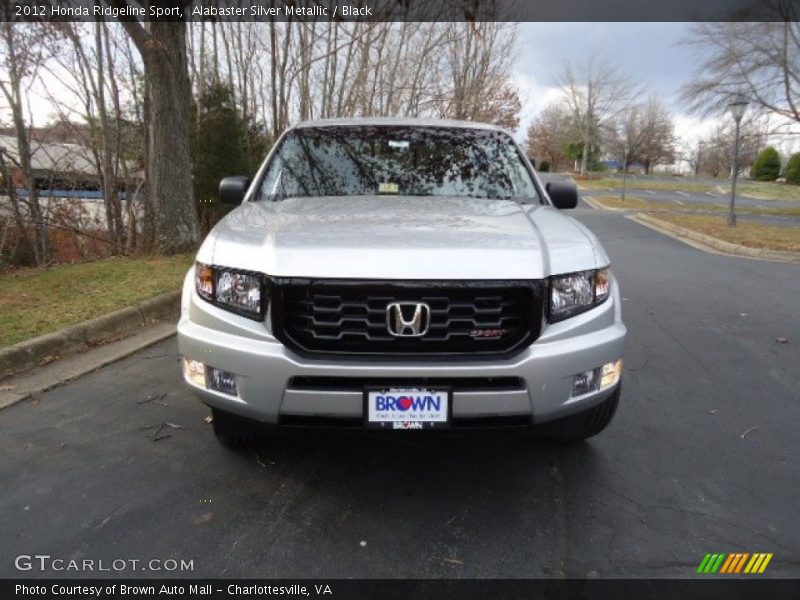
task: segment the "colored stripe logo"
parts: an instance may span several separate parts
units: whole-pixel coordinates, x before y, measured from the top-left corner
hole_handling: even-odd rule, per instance
[[[738,574],[742,573],[747,574],[760,574],[764,572],[767,566],[773,557],[773,553],[733,553],[729,554],[721,553],[710,553],[705,555],[697,569],[697,574]]]

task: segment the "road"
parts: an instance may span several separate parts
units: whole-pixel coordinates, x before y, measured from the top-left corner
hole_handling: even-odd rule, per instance
[[[670,202],[675,204],[677,208],[689,204],[712,205],[725,208],[729,206],[730,196],[716,192],[705,192],[689,191],[627,188],[626,192],[627,196],[634,196],[645,201],[651,201]],[[737,194],[736,207],[761,208],[795,208],[800,206],[800,201],[792,200],[779,200],[757,199]],[[590,194],[620,196],[622,191],[622,186],[609,188],[587,189],[586,192]]]
[[[12,557],[41,552],[64,558],[169,558],[193,560],[195,577],[326,577],[690,577],[707,552],[774,552],[766,577],[800,577],[800,515],[798,511],[800,411],[800,269],[796,266],[706,254],[610,212],[594,211],[582,204],[574,213],[598,235],[611,257],[624,294],[624,316],[630,332],[622,401],[616,419],[607,431],[586,443],[570,446],[505,435],[422,436],[339,434],[292,435],[257,447],[232,452],[218,445],[204,419],[208,412],[181,387],[175,338],[0,413],[0,577],[16,576]],[[183,427],[162,431],[170,436],[153,442],[151,425],[167,422]]]
[[[687,211],[687,215],[699,209],[708,211],[709,214],[724,215],[729,205],[730,196],[717,190],[711,191],[693,191],[627,188],[625,195],[638,198],[646,202],[656,202],[662,205],[666,203],[672,205],[675,211]],[[800,209],[800,200],[786,200],[758,199],[738,194],[734,205],[738,208],[777,210],[782,209]],[[747,221],[752,221],[769,225],[789,227],[800,227],[800,215],[751,214],[739,211],[736,216]],[[605,196],[622,197],[621,179],[618,186],[603,188],[584,188],[583,193],[592,196]],[[712,184],[714,180],[691,179],[686,181],[691,184],[704,183]]]
[[[676,212],[684,211],[688,214],[697,214],[697,209],[705,209],[710,214],[725,216],[730,198],[715,192],[690,192],[666,190],[628,189],[625,194],[629,197],[635,197],[647,202],[670,203]],[[800,227],[800,215],[786,215],[754,214],[737,211],[737,218],[769,225],[789,227]],[[744,207],[755,209],[775,209],[800,208],[800,201],[786,200],[773,200],[757,199],[741,196],[737,196],[735,205],[737,209]],[[606,196],[621,197],[622,187],[601,189],[586,189],[582,192],[590,196]]]

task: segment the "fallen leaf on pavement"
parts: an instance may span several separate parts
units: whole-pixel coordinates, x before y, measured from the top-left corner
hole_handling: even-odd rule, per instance
[[[207,424],[209,424],[213,423],[213,416],[211,415],[209,415],[204,418],[204,422]]]
[[[784,337],[779,337],[774,340],[778,343],[782,344],[786,344],[788,343],[788,339]]]
[[[253,453],[256,459],[257,464],[261,467],[263,468],[267,468],[267,464],[260,458],[259,454],[255,451],[253,451]],[[272,460],[270,464],[274,464],[274,460],[273,462]]]
[[[154,441],[159,441],[173,436],[170,434],[160,435],[164,428],[169,428],[179,430],[184,429],[183,426],[167,422],[164,422],[138,428],[143,431],[153,429],[154,431],[149,437]]]
[[[213,518],[213,514],[212,512],[208,512],[194,519],[194,523],[199,525],[202,524],[209,523]]]
[[[168,404],[164,402],[160,402],[168,395],[164,392],[160,394],[151,394],[146,398],[142,400],[136,401],[139,405],[152,402],[152,403],[157,404],[164,406],[168,406]]]
[[[445,558],[444,561],[445,562],[452,564],[461,565],[463,565],[463,562],[461,560],[449,558]]]
[[[708,414],[714,414],[719,411],[718,410],[718,409],[713,409],[708,411]]]
[[[760,428],[757,426],[755,426],[748,429],[744,432],[741,435],[741,439],[744,439],[747,435],[753,431],[757,430]]]
[[[58,360],[59,356],[57,355],[47,355],[40,360],[39,363],[40,366],[43,366],[55,361]]]
[[[0,391],[12,391],[17,388],[15,387],[17,386],[12,385],[0,385]]]

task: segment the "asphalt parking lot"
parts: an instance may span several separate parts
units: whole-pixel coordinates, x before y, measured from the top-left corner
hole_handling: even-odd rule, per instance
[[[41,553],[67,558],[169,558],[194,560],[194,577],[325,577],[691,577],[707,552],[773,552],[766,577],[800,577],[800,517],[796,498],[800,485],[800,267],[704,253],[615,214],[582,207],[574,212],[603,242],[622,287],[624,318],[630,331],[622,399],[617,417],[606,432],[583,444],[567,446],[506,435],[421,436],[417,435],[302,434],[234,452],[218,445],[204,419],[208,411],[182,388],[175,338],[0,413],[0,577],[55,575],[14,570],[15,555]],[[155,442],[152,427],[166,422],[182,428],[165,427]],[[157,576],[165,573],[131,572],[130,576]]]
[[[669,190],[628,188],[625,193],[629,197],[635,197],[645,202],[658,204],[662,206],[666,203],[673,205],[673,210],[678,212],[687,211],[704,211],[710,214],[722,215],[726,214],[731,197],[718,191],[694,192],[675,190]],[[738,194],[734,203],[736,208],[779,210],[800,208],[800,200],[782,200],[758,199]],[[800,216],[779,214],[756,214],[738,211],[737,218],[742,220],[783,227],[800,227]],[[615,187],[592,189],[585,189],[584,194],[591,196],[604,196],[621,197],[623,189],[621,185]],[[692,180],[693,183],[702,183],[704,180]]]

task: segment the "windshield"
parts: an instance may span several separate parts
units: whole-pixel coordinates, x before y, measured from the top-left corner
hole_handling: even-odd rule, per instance
[[[308,196],[406,195],[420,196],[459,196],[472,198],[538,200],[535,186],[511,138],[505,133],[498,131],[435,127],[351,126],[335,126],[296,129],[287,134],[270,163],[261,187],[261,197],[275,199]]]

